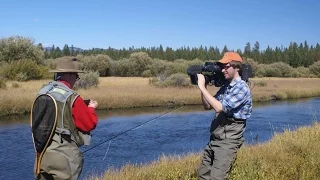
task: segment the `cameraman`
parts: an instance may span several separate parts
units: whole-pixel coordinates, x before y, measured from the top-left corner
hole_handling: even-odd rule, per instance
[[[206,110],[213,109],[216,113],[215,117],[211,124],[210,133],[211,131],[210,141],[205,148],[200,167],[198,170],[199,179],[204,180],[213,179],[217,180],[223,179],[227,179],[228,173],[239,149],[243,143],[244,140],[243,135],[246,125],[246,119],[251,116],[252,108],[252,99],[250,90],[246,82],[241,79],[241,75],[242,59],[239,54],[232,52],[226,52],[220,62],[222,67],[222,71],[226,80],[214,97],[207,91],[204,75],[200,74],[197,74],[198,80],[198,86],[201,92],[201,97],[203,105]]]

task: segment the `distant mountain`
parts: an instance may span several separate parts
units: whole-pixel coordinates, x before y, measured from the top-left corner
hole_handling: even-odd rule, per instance
[[[73,47],[74,51],[82,52],[85,50],[77,47]],[[44,47],[42,48],[46,51],[51,51],[52,49],[52,47]],[[62,49],[59,47],[61,51],[64,50]],[[71,52],[71,47],[69,47],[69,48]]]

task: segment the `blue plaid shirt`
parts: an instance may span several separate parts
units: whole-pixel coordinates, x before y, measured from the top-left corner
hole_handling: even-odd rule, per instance
[[[224,84],[219,90],[215,96],[216,99],[222,103],[222,108],[224,113],[225,112],[226,113],[228,117],[233,117],[239,119],[247,119],[251,116],[252,110],[252,98],[250,90],[248,86],[245,81],[243,81],[240,76],[239,78],[235,79],[234,82]]]

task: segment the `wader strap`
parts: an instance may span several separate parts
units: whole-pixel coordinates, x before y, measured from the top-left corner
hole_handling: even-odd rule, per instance
[[[56,128],[55,131],[57,134],[71,135],[71,132],[67,129],[60,128]]]
[[[79,147],[79,145],[72,134],[71,134],[70,130],[61,128],[56,128],[55,133],[59,135],[62,141],[62,138],[69,141],[71,140],[74,141]],[[91,137],[91,135],[89,134],[83,133],[80,131],[79,130],[79,134],[83,139],[84,141],[84,145],[90,145]]]

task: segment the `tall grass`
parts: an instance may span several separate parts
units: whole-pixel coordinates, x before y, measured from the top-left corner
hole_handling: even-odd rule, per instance
[[[159,88],[149,84],[149,78],[133,77],[103,77],[99,79],[99,84],[97,88],[91,88],[86,90],[81,89],[77,92],[85,99],[91,98],[97,100],[99,104],[98,109],[132,108],[137,107],[152,107],[157,106],[188,105],[201,104],[200,93],[196,85],[192,88],[169,87]],[[320,96],[320,91],[319,86],[320,82],[320,78],[256,78],[251,81],[267,84],[263,86],[254,86],[252,90],[253,100],[256,101],[269,101],[272,99],[288,99],[310,97]],[[51,80],[36,80],[38,81],[19,82],[20,88],[12,87],[12,83],[18,83],[15,81],[6,81],[6,88],[0,90],[0,115],[19,114],[28,113],[37,93],[42,86]],[[215,87],[208,87],[210,92],[213,94],[219,89]]]
[[[293,180],[297,179],[302,180],[319,179],[320,173],[320,124],[316,123],[311,126],[298,128],[294,131],[287,130],[283,133],[276,133],[272,139],[268,142],[254,145],[244,145],[239,151],[235,162],[229,174],[229,180],[261,180],[280,179]],[[103,177],[87,177],[91,180],[148,180],[172,180],[176,179],[187,180],[197,179],[197,168],[199,167],[202,152],[200,153],[190,154],[185,156],[163,157],[156,161],[149,164],[141,165],[127,165],[119,169],[110,169],[106,171]]]

